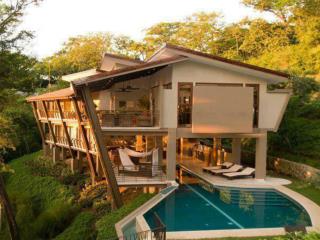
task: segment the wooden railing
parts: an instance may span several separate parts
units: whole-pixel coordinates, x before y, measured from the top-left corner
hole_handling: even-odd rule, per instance
[[[79,149],[81,149],[85,150],[85,146],[82,139],[76,138],[71,138],[72,147]],[[67,147],[68,145],[68,141],[66,137],[64,136],[56,136],[56,139],[57,143],[63,145]],[[94,142],[89,142],[90,148],[91,151],[96,152],[96,146]],[[46,136],[46,140],[53,143],[54,141],[54,140],[51,134],[47,134]]]
[[[64,119],[72,120],[76,120],[77,119],[76,112],[74,111],[63,111]],[[48,113],[48,118],[51,119],[61,119],[61,117],[59,113],[59,111],[53,110],[49,110]],[[45,119],[46,117],[45,111],[41,109],[38,109],[38,113],[40,118]]]
[[[148,111],[107,111],[103,110],[103,111],[97,111],[100,121],[102,127],[151,127],[158,126],[159,124],[159,114]]]

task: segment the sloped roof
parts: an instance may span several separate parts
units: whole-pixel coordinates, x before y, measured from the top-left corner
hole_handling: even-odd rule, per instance
[[[182,47],[170,44],[165,44],[165,45],[155,52],[147,61],[147,62],[151,62],[158,56],[162,54],[164,50],[169,49],[179,51],[180,54],[183,55],[183,53],[190,54],[196,56],[198,56],[225,63],[230,64],[241,67],[247,68],[253,70],[262,72],[282,77],[287,78],[291,77],[290,76],[289,74],[279,71],[273,70],[242,62],[225,58],[223,57],[218,56],[197,51]]]
[[[181,56],[177,56],[175,57],[162,59],[160,60],[149,62],[145,62],[141,64],[127,67],[110,71],[102,72],[93,76],[90,76],[82,78],[78,80],[73,81],[73,82],[75,86],[85,84],[89,84],[93,82],[105,79],[109,79],[117,76],[122,75],[128,74],[134,72],[140,71],[170,64],[172,63],[181,61],[187,59],[186,57]]]
[[[72,88],[68,87],[69,88],[61,89],[56,91],[50,92],[35,96],[32,96],[25,99],[28,101],[28,102],[46,100],[57,100],[66,99],[70,98],[74,96],[74,92]]]

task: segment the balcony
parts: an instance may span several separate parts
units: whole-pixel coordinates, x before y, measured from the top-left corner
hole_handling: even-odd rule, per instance
[[[55,120],[60,119],[61,121],[61,117],[59,111],[55,110],[48,110],[48,118],[51,120]],[[67,111],[61,110],[63,111],[64,119],[69,120],[77,120],[76,112],[74,111]],[[39,118],[42,119],[46,119],[46,115],[44,110],[40,109],[38,109]]]
[[[78,138],[71,138],[72,147],[74,150],[78,150],[85,151],[85,146],[83,140]],[[69,146],[67,138],[64,136],[56,136],[57,144],[63,147],[67,147]],[[52,138],[51,134],[46,134],[46,141],[50,143],[54,143],[53,136]],[[90,141],[89,143],[90,147],[90,151],[95,152],[96,152],[96,147],[95,143]]]
[[[102,127],[153,127],[159,126],[159,114],[149,111],[107,111],[103,110],[105,111],[98,111],[98,114],[100,121]]]

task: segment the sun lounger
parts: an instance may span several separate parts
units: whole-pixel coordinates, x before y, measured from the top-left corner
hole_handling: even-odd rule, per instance
[[[247,167],[242,170],[243,171],[238,172],[228,173],[224,173],[223,176],[229,178],[227,179],[232,179],[248,177],[254,177],[255,171],[255,169],[253,168]]]
[[[241,165],[235,164],[234,165],[227,169],[209,170],[211,171],[209,172],[216,175],[220,174],[227,173],[237,172],[240,171],[243,167]]]
[[[205,171],[210,172],[208,171],[212,170],[227,169],[234,165],[233,163],[229,162],[225,162],[220,165],[216,166],[203,167],[202,170]]]

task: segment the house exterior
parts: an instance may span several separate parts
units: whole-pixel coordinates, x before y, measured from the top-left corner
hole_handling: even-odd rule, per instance
[[[27,98],[33,107],[34,114],[42,137],[44,152],[56,161],[68,159],[72,170],[89,170],[93,182],[105,179],[110,187],[112,196],[117,206],[122,205],[118,187],[131,185],[160,185],[176,179],[177,144],[190,139],[211,138],[216,146],[222,138],[232,139],[232,152],[227,159],[239,164],[241,160],[241,139],[252,138],[256,143],[255,178],[262,179],[266,178],[267,135],[269,131],[277,132],[290,97],[290,91],[285,89],[269,90],[268,86],[287,81],[289,76],[283,73],[175,46],[166,44],[144,62],[110,54],[104,54],[100,68],[64,76],[63,80],[70,82],[69,88]],[[134,139],[132,148],[145,151],[155,148],[159,149],[159,165],[163,170],[162,178],[138,181],[131,178],[123,179],[115,169],[116,161],[109,152],[126,143],[125,137]],[[209,165],[220,162],[216,153]]]

